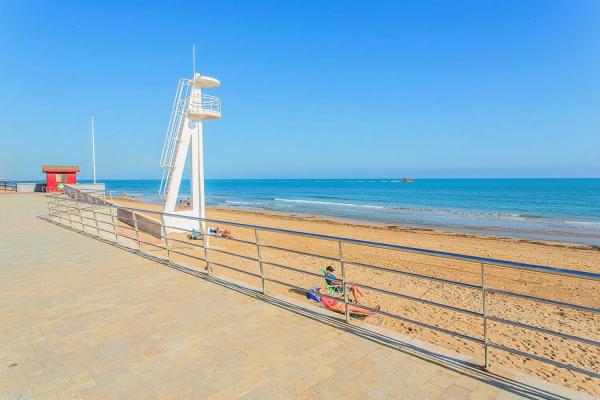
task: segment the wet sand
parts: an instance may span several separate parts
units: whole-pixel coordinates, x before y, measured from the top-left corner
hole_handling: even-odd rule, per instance
[[[384,225],[373,225],[331,220],[315,216],[305,216],[222,209],[208,209],[208,218],[234,222],[373,241],[447,252],[600,273],[600,248],[587,246],[486,236]],[[389,269],[475,285],[481,285],[481,265],[437,257],[345,244],[343,248],[347,280],[397,293],[476,312],[482,312],[483,297],[481,290],[365,267],[360,263],[380,266]],[[487,299],[488,315],[600,341],[600,315],[589,312],[496,294],[489,294]],[[600,308],[600,284],[585,280],[485,265],[486,286],[493,288],[596,308]],[[600,348],[497,322],[488,321],[488,338],[492,342],[600,373]],[[369,306],[381,305],[384,311],[477,338],[483,338],[483,323],[480,317],[364,288],[364,303]],[[330,264],[336,268],[336,275],[341,276],[341,266],[339,262],[264,247],[261,254],[265,276],[303,288],[325,285],[323,278],[275,267],[267,263],[281,264],[315,274]],[[595,395],[600,396],[600,380],[491,348],[489,358],[492,370],[506,367]],[[483,363],[483,345],[386,316],[373,316],[365,321],[448,348]],[[339,259],[339,246],[337,242],[292,236],[269,232],[260,232],[260,243]],[[204,262],[191,257],[203,257],[204,249],[195,241],[186,240],[184,233],[170,233],[171,243],[171,258],[204,271]],[[234,266],[238,269],[260,275],[260,267],[257,262],[208,250],[209,259],[214,262]],[[250,257],[257,257],[256,245],[211,238],[211,247]],[[260,278],[212,265],[214,274],[236,279],[260,287]],[[267,281],[266,291],[302,299],[303,292]],[[235,238],[254,242],[255,238],[252,230],[221,224],[209,224],[228,228]],[[160,206],[120,200],[121,204],[160,211]],[[157,249],[147,244],[143,250],[160,253]]]

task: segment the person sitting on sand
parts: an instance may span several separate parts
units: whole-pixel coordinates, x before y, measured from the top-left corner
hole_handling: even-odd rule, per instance
[[[343,282],[336,277],[333,273],[335,270],[335,268],[331,266],[327,266],[324,277],[328,287],[328,294],[343,293]],[[347,285],[346,288],[351,291],[356,303],[360,303],[360,299],[362,298],[364,294],[358,287],[354,286]]]
[[[313,288],[306,293],[306,297],[323,305],[328,310],[340,313],[345,314],[345,307],[344,302],[334,298],[330,297],[326,291],[320,288]],[[372,310],[364,307],[348,304],[348,312],[353,314],[368,315],[373,314],[381,309],[380,305],[376,305]]]

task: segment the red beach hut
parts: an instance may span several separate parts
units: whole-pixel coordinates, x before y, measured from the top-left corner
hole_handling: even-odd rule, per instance
[[[78,166],[61,166],[44,165],[42,168],[42,172],[46,174],[46,192],[53,192],[62,190],[64,184],[76,184],[76,175],[80,170]]]

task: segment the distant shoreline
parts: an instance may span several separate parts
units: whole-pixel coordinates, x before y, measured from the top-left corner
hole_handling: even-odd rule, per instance
[[[322,217],[326,219],[449,231],[474,234],[590,245],[600,245],[600,179],[429,179],[417,180],[413,183],[403,183],[396,179],[381,179],[259,180],[206,180],[206,206],[238,210],[261,211]],[[160,181],[106,181],[106,188],[118,194],[126,192],[146,202],[163,202],[158,195]],[[189,197],[189,180],[183,180],[180,192],[180,198]]]
[[[551,243],[554,245],[570,245],[595,248],[596,247],[600,248],[600,236],[591,235],[576,233],[569,233],[553,230],[504,229],[492,226],[483,226],[473,227],[453,225],[416,224],[412,225],[388,221],[371,220],[366,218],[354,217],[339,217],[317,214],[297,212],[288,212],[235,207],[211,206],[210,208],[228,211],[236,211],[261,214],[266,215],[302,218],[317,219],[323,222],[339,223],[348,225],[377,226],[384,227],[390,229],[425,231],[441,232],[450,234],[467,235],[477,237],[485,237],[502,239],[519,240],[540,243]],[[598,241],[598,245],[591,243],[576,243],[566,240],[570,237],[576,237],[594,239]],[[539,239],[535,237],[547,237],[547,239]],[[510,233],[518,234],[512,237]],[[535,236],[530,238],[525,235]],[[516,236],[521,233],[524,236]],[[565,240],[559,240],[562,236]],[[500,235],[505,232],[506,236]]]
[[[374,219],[346,216],[334,216],[293,211],[288,212],[272,210],[265,210],[240,207],[214,206],[207,206],[207,209],[245,213],[254,213],[259,215],[310,220],[352,226],[380,227],[390,229],[409,231],[426,231],[463,236],[508,240],[512,240],[556,246],[563,246],[600,249],[600,236],[596,236],[574,232],[568,233],[552,230],[504,229],[492,226],[481,226],[473,227],[463,226],[415,224],[413,225],[400,223],[393,221],[383,221]],[[596,240],[598,244],[592,243],[580,243],[567,240],[573,237],[577,237],[585,239]],[[139,204],[160,206],[160,203],[140,201],[136,200]]]
[[[321,224],[347,229],[359,228],[364,229],[375,229],[401,233],[425,233],[441,237],[464,238],[495,242],[495,241],[528,244],[560,248],[586,250],[600,252],[600,245],[586,244],[546,240],[531,239],[480,233],[463,232],[447,229],[439,229],[426,227],[412,226],[374,221],[364,221],[347,218],[338,218],[314,214],[309,214],[263,210],[255,210],[213,206],[206,209],[209,214],[215,213],[240,217],[253,216],[267,220],[286,220],[297,221],[302,223]],[[118,198],[118,203],[127,206],[155,211],[162,211],[162,205],[157,203],[149,203],[138,200],[133,200]]]

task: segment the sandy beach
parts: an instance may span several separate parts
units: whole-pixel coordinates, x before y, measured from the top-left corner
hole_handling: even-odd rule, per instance
[[[600,249],[596,247],[465,234],[459,233],[330,220],[316,216],[289,215],[213,208],[207,211],[207,217],[213,219],[372,241],[591,272],[600,272]],[[467,262],[361,246],[344,245],[344,258],[357,264],[346,264],[346,276],[349,281],[481,313],[482,305],[482,291],[361,267],[363,263],[455,281],[479,285],[481,281],[481,265]],[[600,317],[592,313],[495,294],[488,295],[488,311],[490,315],[595,340],[600,340]],[[592,282],[501,267],[486,266],[486,283],[488,287],[600,308],[600,293]],[[592,346],[495,322],[488,322],[489,341],[594,371],[600,371],[600,350]],[[483,321],[475,316],[429,305],[363,288],[365,295],[364,304],[371,306],[380,305],[385,311],[478,338],[483,336]],[[595,395],[600,395],[600,383],[597,379],[490,348],[491,369],[506,367]],[[365,321],[453,350],[482,363],[482,345],[385,316],[372,316]],[[260,232],[260,243],[337,258],[340,254],[337,242],[314,239],[306,239],[268,232]],[[263,260],[315,273],[331,264],[341,276],[339,263],[283,251],[268,249],[262,253]],[[169,237],[187,242],[170,242],[173,259],[201,270],[205,268],[204,262],[184,255],[203,257],[203,249],[193,241],[188,241],[183,233],[170,233]],[[324,281],[318,277],[278,268],[264,263],[265,276],[304,288],[323,286]],[[209,260],[256,274],[260,274],[259,263],[209,250]],[[213,238],[210,247],[256,258],[256,246]],[[260,279],[213,265],[213,273],[260,287]],[[303,300],[303,292],[267,281],[266,291]],[[224,224],[210,224],[230,230],[235,238],[254,241],[254,231]],[[159,211],[161,206],[134,201],[118,200],[122,205]],[[156,253],[165,252],[146,244],[143,250]],[[132,234],[123,228],[122,235]]]

